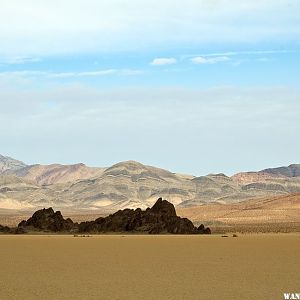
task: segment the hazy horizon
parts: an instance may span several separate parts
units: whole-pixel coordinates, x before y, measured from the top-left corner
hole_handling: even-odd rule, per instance
[[[152,164],[152,165],[145,163],[141,161],[137,161],[132,159],[124,161],[119,161],[113,162],[109,165],[91,165],[87,164],[83,161],[76,161],[68,163],[52,162],[45,163],[35,162],[31,162],[29,163],[20,159],[6,155],[4,155],[0,153],[0,155],[21,161],[27,165],[48,165],[55,164],[66,165],[83,164],[89,167],[102,168],[108,168],[116,164],[123,163],[131,161],[134,161],[141,164],[159,168],[163,168],[164,167],[158,165]],[[267,166],[263,168],[254,170],[255,169],[247,170],[240,170],[234,173],[230,173],[230,174],[219,171],[214,172],[202,173],[191,173],[183,171],[178,171],[170,169],[168,169],[168,171],[180,174],[192,175],[197,176],[206,176],[204,175],[223,173],[228,176],[231,176],[241,172],[252,172],[260,171],[264,169],[282,167],[287,167],[290,165],[299,164],[294,162],[293,162],[286,165],[268,166]]]
[[[196,0],[178,1],[98,1],[94,0],[58,1],[11,0],[0,3],[0,37],[3,42],[0,48],[0,153],[23,161],[28,164],[46,164],[55,163],[68,164],[81,162],[91,166],[108,166],[121,161],[132,160],[177,172],[198,175],[221,172],[230,175],[234,173],[287,165],[299,162],[300,102],[299,80],[300,76],[300,2],[295,0],[263,1]]]

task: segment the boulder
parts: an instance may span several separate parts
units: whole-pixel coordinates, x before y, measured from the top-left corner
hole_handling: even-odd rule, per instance
[[[47,209],[44,209],[46,208],[37,211],[26,221],[24,220],[19,223],[18,228],[46,231],[60,232],[63,231],[70,231],[74,228],[74,224],[72,220],[68,218],[68,219],[65,220],[61,214],[60,210],[55,212],[54,211],[51,207]]]
[[[202,223],[197,229],[198,233],[203,234],[211,234],[211,232],[210,228],[207,227],[206,229]]]

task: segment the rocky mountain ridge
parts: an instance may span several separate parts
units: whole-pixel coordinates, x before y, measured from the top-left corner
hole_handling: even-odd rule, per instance
[[[14,170],[5,170],[0,177],[0,209],[36,209],[48,206],[71,211],[84,210],[98,210],[107,213],[120,209],[129,208],[140,208],[145,209],[153,204],[158,197],[165,197],[177,207],[189,207],[211,203],[233,203],[248,199],[285,195],[300,192],[300,178],[299,173],[300,165],[291,165],[287,167],[268,169],[257,172],[243,172],[230,177],[223,174],[211,174],[203,176],[182,175],[158,168],[144,165],[133,160],[119,163],[107,168],[91,168],[81,164],[67,166],[57,165],[43,166],[39,165],[27,166]]]
[[[47,185],[63,183],[72,182],[83,179],[87,179],[101,174],[105,168],[95,168],[86,166],[82,163],[77,164],[69,165],[54,164],[48,165],[38,165],[40,164],[26,166],[16,169],[8,169],[3,172],[2,171],[2,175],[9,175],[19,177],[32,182],[39,185]]]
[[[27,166],[26,165],[26,164],[20,161],[7,156],[4,156],[0,154],[0,174],[8,170],[16,170],[20,169]]]
[[[279,178],[293,178],[300,177],[300,164],[290,164],[292,165],[282,167],[272,168],[265,169],[257,172],[244,172],[238,173],[232,176],[231,178],[235,181],[242,183],[264,182],[270,180],[275,180]]]

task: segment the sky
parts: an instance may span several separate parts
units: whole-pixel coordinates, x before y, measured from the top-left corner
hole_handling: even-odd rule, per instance
[[[57,163],[68,164],[82,162],[91,166],[109,166],[120,161],[133,160],[178,172],[199,175],[221,172],[230,175],[239,172],[299,163],[300,131],[300,1],[296,0],[163,0],[43,0],[0,0],[0,154],[10,156],[30,164],[44,164]]]

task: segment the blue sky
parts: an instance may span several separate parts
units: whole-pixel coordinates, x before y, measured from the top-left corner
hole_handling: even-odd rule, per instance
[[[95,166],[107,166],[117,162],[130,159],[180,172],[198,175],[214,172],[234,173],[245,170],[253,170],[299,162],[300,102],[299,80],[300,76],[300,2],[296,0],[260,1],[217,0],[157,1],[117,0],[105,1],[85,0],[69,1],[3,0],[0,5],[0,126],[1,154],[13,156],[28,163],[71,163],[82,162]]]

